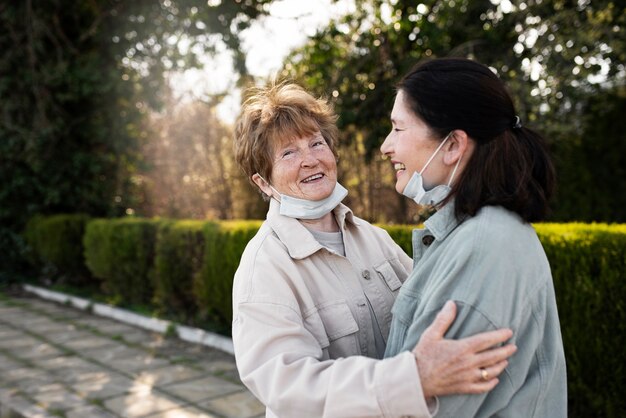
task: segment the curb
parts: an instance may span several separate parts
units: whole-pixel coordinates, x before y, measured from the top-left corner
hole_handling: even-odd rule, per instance
[[[232,339],[221,335],[200,329],[181,325],[174,322],[160,319],[147,317],[121,308],[114,307],[110,305],[98,303],[83,298],[77,297],[31,285],[25,284],[23,289],[44,299],[64,304],[68,304],[76,308],[83,310],[90,310],[97,315],[110,318],[128,324],[159,333],[165,333],[171,329],[175,329],[178,337],[182,340],[193,343],[199,344],[223,351],[234,356],[234,348]]]

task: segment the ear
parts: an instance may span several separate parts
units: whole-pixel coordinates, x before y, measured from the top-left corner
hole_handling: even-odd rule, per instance
[[[256,173],[251,176],[252,181],[256,184],[259,189],[268,196],[272,196],[272,190],[267,181],[257,173]]]
[[[466,132],[462,130],[454,130],[451,135],[444,149],[443,162],[447,165],[454,165],[463,156],[467,157],[473,149],[473,141],[468,136]]]

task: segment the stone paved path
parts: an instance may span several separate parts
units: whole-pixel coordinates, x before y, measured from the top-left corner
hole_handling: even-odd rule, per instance
[[[239,381],[233,356],[220,351],[156,334],[105,318],[98,317],[76,309],[30,297],[0,295],[0,418],[35,417],[87,418],[140,417],[163,418],[252,417],[264,416],[264,408]]]

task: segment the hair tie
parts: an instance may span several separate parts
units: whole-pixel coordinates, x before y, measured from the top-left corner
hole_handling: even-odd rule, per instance
[[[512,127],[513,130],[520,129],[522,128],[522,124],[520,119],[519,116],[516,115]]]

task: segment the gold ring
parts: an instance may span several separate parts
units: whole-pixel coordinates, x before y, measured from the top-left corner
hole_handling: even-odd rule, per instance
[[[483,381],[487,381],[489,378],[489,374],[486,369],[482,368],[480,368],[481,374],[481,378]]]

